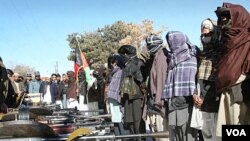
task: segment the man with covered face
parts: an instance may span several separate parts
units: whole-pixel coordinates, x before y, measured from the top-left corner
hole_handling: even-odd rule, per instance
[[[250,99],[249,95],[250,87],[249,88],[250,82],[249,76],[250,66],[250,17],[249,13],[243,6],[229,3],[223,3],[222,7],[218,7],[215,12],[218,18],[218,26],[220,27],[221,35],[222,47],[224,51],[222,57],[221,57],[216,70],[216,88],[219,95],[217,96],[221,96],[220,104],[218,114],[217,135],[221,136],[221,131],[222,125],[226,125],[229,124],[233,125],[244,124],[250,124],[250,112],[249,108],[250,104]]]
[[[218,30],[216,21],[213,20],[209,18],[207,18],[202,21],[201,26],[201,33],[200,40],[201,38],[202,48],[203,48],[199,55],[199,59],[197,77],[197,86],[200,91],[198,91],[200,95],[193,95],[193,98],[195,106],[199,108],[202,112],[203,120],[203,127],[201,130],[204,141],[218,141],[222,139],[218,137],[215,134],[216,128],[217,114],[219,107],[219,99],[217,98],[215,86],[215,66],[221,54],[221,49],[219,39],[219,32]]]
[[[167,112],[169,127],[169,141],[186,141],[197,140],[197,130],[190,127],[190,121],[191,113],[193,105],[193,94],[196,93],[196,84],[197,62],[197,54],[199,51],[198,47],[190,42],[187,35],[179,31],[169,31],[166,36],[166,40],[168,44],[169,48],[167,55],[167,62],[168,66],[167,70],[166,79],[163,88],[162,98],[165,102],[165,107],[167,107]]]
[[[123,45],[118,49],[118,53],[121,55],[124,62],[125,66],[123,69],[120,85],[120,88],[121,100],[124,105],[124,123],[128,125],[131,133],[133,134],[137,134],[145,132],[146,131],[142,131],[140,127],[144,124],[141,119],[142,117],[142,106],[143,95],[140,89],[140,86],[143,81],[143,75],[142,77],[141,67],[142,63],[138,57],[136,55],[136,49],[134,46],[130,45]],[[135,139],[137,140],[137,141],[142,139],[139,138]]]
[[[144,64],[141,69],[143,76],[146,89],[145,92],[145,102],[143,108],[143,119],[145,120],[146,126],[146,130],[150,130],[150,132],[154,132],[165,131],[167,130],[167,119],[165,115],[165,111],[164,102],[165,101],[161,100],[163,86],[165,81],[167,68],[167,58],[166,54],[167,50],[160,36],[155,34],[149,34],[145,39],[145,47],[143,47],[140,56],[139,56],[142,61],[143,59]],[[166,138],[156,138],[155,141],[164,141],[169,140]]]

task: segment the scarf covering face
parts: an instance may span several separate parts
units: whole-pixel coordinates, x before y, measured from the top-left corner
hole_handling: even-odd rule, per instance
[[[146,37],[147,48],[149,53],[149,54],[153,54],[154,55],[162,46],[163,40],[159,37],[156,35],[152,34]]]
[[[197,78],[200,79],[204,80],[215,81],[215,66],[217,63],[218,58],[221,57],[221,48],[219,40],[219,31],[216,25],[216,22],[208,18],[204,20],[203,19],[201,26],[201,30],[205,28],[208,28],[210,31],[209,35],[211,38],[210,42],[206,43],[202,41],[202,36],[204,35],[201,35],[201,38],[203,49],[199,55],[199,59],[200,59],[199,63],[199,67],[197,75]]]
[[[222,29],[222,31],[223,47],[225,50],[222,57],[219,62],[216,75],[217,76],[216,87],[219,93],[220,92],[225,88],[234,84],[235,84],[240,75],[243,74],[249,73],[250,67],[250,17],[249,13],[245,8],[240,5],[236,5],[228,3],[223,3],[223,7],[229,8],[230,13],[231,17],[231,25],[229,29]]]
[[[188,60],[194,56],[196,56],[196,46],[192,45],[191,43],[186,35],[178,31],[170,31],[166,36],[169,47],[170,51],[171,50],[168,54],[169,64],[168,69],[173,69],[174,66],[175,68],[178,64]]]
[[[197,64],[196,51],[197,47],[191,44],[187,36],[184,34],[178,31],[172,31],[167,34],[166,38],[169,46],[170,51],[171,50],[168,54],[168,66],[167,77],[165,83],[163,92],[162,99],[171,98],[177,96],[188,96],[192,95],[195,89],[195,87],[196,83],[195,83],[197,68]]]

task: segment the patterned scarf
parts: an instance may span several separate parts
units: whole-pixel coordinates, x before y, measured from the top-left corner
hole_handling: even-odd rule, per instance
[[[166,38],[169,46],[170,51],[171,50],[168,54],[168,66],[167,77],[165,83],[163,92],[162,99],[171,98],[177,96],[188,96],[192,95],[196,87],[196,82],[197,62],[196,55],[197,51],[197,47],[191,44],[187,36],[184,34],[178,31],[172,31],[167,34]]]
[[[112,71],[110,75],[111,75],[111,79],[110,83],[108,87],[108,93],[107,91],[108,98],[111,98],[119,102],[120,104],[120,100],[121,98],[119,93],[120,91],[120,85],[122,74],[122,69],[119,67],[115,67]]]

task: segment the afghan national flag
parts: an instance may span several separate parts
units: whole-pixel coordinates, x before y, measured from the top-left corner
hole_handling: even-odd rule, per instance
[[[75,58],[74,69],[76,76],[77,79],[78,77],[78,75],[79,69],[83,68],[85,72],[86,76],[86,81],[89,82],[91,78],[90,75],[90,70],[85,54],[78,49],[80,48],[76,48],[75,51]]]

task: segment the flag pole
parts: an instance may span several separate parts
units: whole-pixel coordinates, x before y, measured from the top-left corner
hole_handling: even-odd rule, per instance
[[[82,51],[80,47],[79,42],[77,38],[78,37],[75,37],[77,44],[78,50],[79,48],[80,53],[82,53]],[[78,73],[81,68],[83,68],[83,64],[80,64],[82,65],[78,68],[77,73]],[[78,74],[75,75],[77,75],[77,83],[78,81]]]
[[[79,96],[79,80],[78,75],[79,71],[83,66],[82,64],[78,69],[77,71],[76,78],[77,91],[76,91],[78,98]],[[80,47],[79,42],[76,36],[75,35],[75,39],[77,43],[77,46],[80,52],[81,52],[81,51]]]
[[[76,77],[77,83],[76,81],[77,85],[77,96],[79,97],[78,101],[78,103],[79,101],[80,107],[81,109],[81,106],[84,106],[80,104],[82,104],[84,103],[80,103],[82,101],[80,100],[81,98],[80,99],[81,96],[79,94],[79,88],[80,90],[79,85],[79,81],[78,74],[80,69],[81,71],[82,67],[84,70],[84,64],[82,63],[84,63],[82,59],[82,57],[79,58],[81,58],[82,62],[81,66],[78,67],[77,74],[76,73],[77,79]],[[80,52],[80,57],[81,55],[82,53],[83,55],[83,53],[80,47],[79,42],[77,37],[75,35],[75,39],[77,43],[77,46]],[[87,98],[87,102],[88,104],[88,100],[87,96],[88,98],[88,94],[86,97]],[[86,71],[85,74],[86,76]]]

